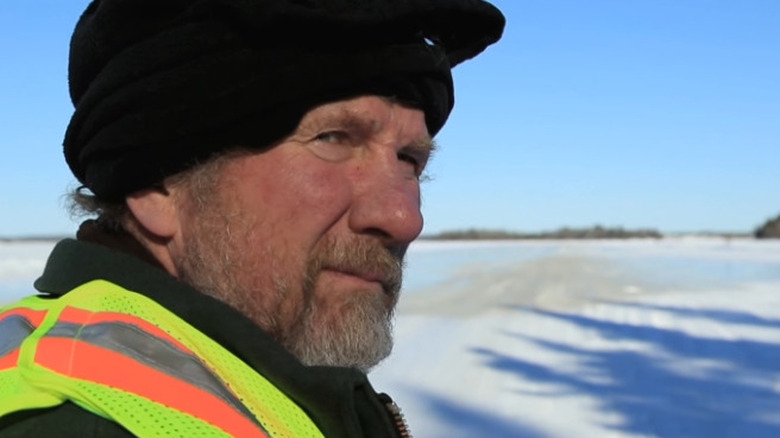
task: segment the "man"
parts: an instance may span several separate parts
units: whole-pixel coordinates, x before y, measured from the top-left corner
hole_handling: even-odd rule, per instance
[[[500,38],[504,22],[499,11],[480,0],[327,0],[94,0],[79,19],[71,44],[69,83],[75,110],[65,137],[64,150],[69,167],[84,187],[74,196],[81,206],[99,216],[81,225],[77,239],[58,243],[36,287],[42,294],[5,308],[0,317],[0,436],[276,436],[378,437],[409,436],[397,408],[386,395],[374,392],[364,374],[391,352],[391,317],[400,290],[402,257],[421,230],[419,179],[433,150],[432,138],[443,125],[453,105],[450,67],[475,55]]]

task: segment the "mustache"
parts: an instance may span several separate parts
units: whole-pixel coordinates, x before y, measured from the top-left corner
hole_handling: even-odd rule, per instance
[[[314,253],[313,259],[309,265],[313,274],[319,272],[323,269],[330,269],[377,281],[382,285],[384,292],[396,298],[399,293],[402,283],[406,246],[386,246],[374,238],[362,236],[356,236],[346,239],[339,239],[331,238],[323,240]]]

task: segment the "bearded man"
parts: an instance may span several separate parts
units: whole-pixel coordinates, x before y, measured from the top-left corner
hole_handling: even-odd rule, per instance
[[[422,229],[419,180],[434,149],[433,136],[441,129],[453,106],[451,67],[479,53],[500,38],[505,20],[498,10],[481,0],[321,0],[94,0],[80,17],[71,42],[69,84],[75,110],[64,139],[65,159],[82,186],[73,196],[79,206],[97,216],[81,225],[76,238],[58,242],[36,287],[41,293],[1,310],[0,319],[0,432],[2,436],[116,437],[139,436],[342,437],[409,437],[394,402],[373,390],[365,374],[392,351],[391,315],[399,296],[404,253]]]

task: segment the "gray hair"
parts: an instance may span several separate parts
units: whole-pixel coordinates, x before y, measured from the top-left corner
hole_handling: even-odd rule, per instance
[[[209,198],[217,184],[220,172],[226,163],[235,158],[257,152],[249,149],[236,147],[213,155],[209,158],[167,178],[158,184],[149,188],[165,191],[172,187],[182,188],[188,202],[193,203],[196,208],[205,208]],[[93,218],[101,228],[108,231],[120,231],[126,229],[126,224],[132,215],[125,201],[107,201],[93,194],[87,187],[82,185],[71,191],[68,195],[68,211],[72,218],[82,219]]]

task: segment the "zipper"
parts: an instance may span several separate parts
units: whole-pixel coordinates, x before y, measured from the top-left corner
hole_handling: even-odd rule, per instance
[[[396,430],[401,438],[413,438],[405,418],[399,406],[385,393],[379,393],[379,397],[391,417]]]

